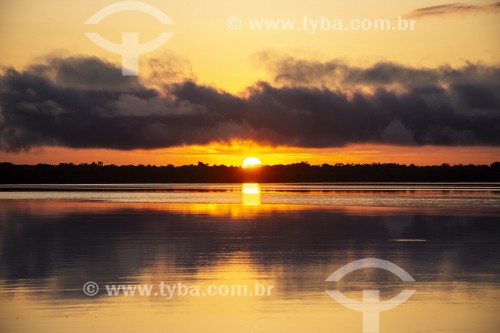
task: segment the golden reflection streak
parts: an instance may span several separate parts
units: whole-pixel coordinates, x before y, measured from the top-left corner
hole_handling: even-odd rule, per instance
[[[72,213],[76,210],[83,214],[104,213],[115,212],[124,208],[137,212],[145,210],[186,214],[205,214],[211,216],[234,219],[278,212],[308,211],[306,210],[338,212],[351,215],[363,215],[367,214],[379,216],[400,213],[412,214],[416,212],[423,214],[447,214],[447,210],[417,208],[413,207],[384,207],[362,206],[329,206],[305,205],[261,203],[248,205],[235,203],[185,203],[163,202],[106,202],[39,200],[0,200],[0,210],[7,214],[14,214],[21,210],[28,214],[41,214],[47,216],[58,216]],[[471,216],[477,215],[472,211],[463,211],[464,215]],[[255,201],[255,195],[260,198],[260,194],[247,194],[254,197],[250,202]],[[0,220],[0,224],[4,221]]]
[[[261,204],[261,197],[260,184],[256,183],[246,183],[242,184],[242,201],[243,205],[252,206],[256,206]]]

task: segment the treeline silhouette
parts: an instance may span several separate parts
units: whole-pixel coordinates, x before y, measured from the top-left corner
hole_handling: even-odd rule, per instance
[[[240,167],[220,165],[210,165],[200,162],[196,165],[185,165],[181,166],[127,165],[123,166],[111,165],[105,165],[101,162],[87,164],[81,164],[63,163],[56,165],[39,164],[35,165],[17,165],[10,163],[0,163],[0,183],[7,184],[42,184],[113,183],[231,183],[254,182],[264,183],[275,182],[500,182],[500,162],[496,162],[490,165],[454,165],[444,164],[437,166],[425,166],[390,164],[335,164],[311,165],[306,162],[284,165],[265,166],[245,169]]]

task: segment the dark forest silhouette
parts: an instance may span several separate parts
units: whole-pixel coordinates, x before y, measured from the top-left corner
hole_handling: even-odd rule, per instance
[[[216,165],[210,166],[201,162],[196,165],[173,166],[133,165],[120,166],[114,165],[105,165],[101,162],[87,164],[81,164],[63,163],[56,165],[39,164],[35,165],[17,165],[10,163],[0,163],[0,183],[6,184],[77,183],[231,183],[254,182],[264,183],[269,182],[500,182],[500,162],[496,162],[490,165],[455,165],[443,164],[439,166],[423,166],[392,164],[335,164],[311,165],[306,162],[284,165],[265,166],[254,168],[246,168],[232,166]]]

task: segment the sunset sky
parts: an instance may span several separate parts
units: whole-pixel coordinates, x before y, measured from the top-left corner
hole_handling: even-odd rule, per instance
[[[17,163],[102,162],[109,164],[186,164],[198,162],[239,165],[246,156],[257,156],[266,164],[289,163],[304,161],[316,164],[389,162],[423,164],[491,163],[500,160],[500,4],[489,1],[471,1],[461,4],[439,1],[354,0],[350,1],[313,0],[308,1],[150,0],[144,1],[168,15],[175,24],[165,26],[146,13],[129,11],[111,15],[96,25],[84,25],[85,21],[102,8],[119,1],[18,0],[0,2],[0,160]],[[393,23],[398,16],[417,21],[414,31],[359,31],[251,30],[249,19],[294,19],[301,23],[303,18],[339,20],[366,19],[390,19]],[[122,32],[138,32],[142,43],[150,41],[163,32],[174,32],[174,37],[158,49],[140,56],[139,76],[122,76],[120,55],[104,50],[86,37],[85,32],[96,31],[111,42],[120,43]],[[240,17],[243,26],[236,30],[228,29],[227,17]]]

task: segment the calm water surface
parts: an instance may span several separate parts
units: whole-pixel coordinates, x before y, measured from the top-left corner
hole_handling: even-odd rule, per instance
[[[325,291],[334,288],[361,302],[363,290],[377,289],[384,301],[410,287],[417,291],[409,301],[380,315],[380,332],[474,332],[497,333],[500,327],[500,184],[203,184],[149,184],[137,185],[0,185],[0,332],[362,332],[362,314],[347,308],[333,300]],[[395,263],[415,277],[416,283],[402,282],[392,274],[378,269],[364,269],[351,273],[338,283],[324,282],[329,275],[345,264],[362,258],[379,258]],[[170,299],[158,292],[161,282],[168,285],[196,286],[202,292],[211,286],[244,286],[253,292],[255,285],[274,287],[269,295],[175,295]],[[105,285],[154,286],[150,295],[109,296]],[[81,288],[88,281],[95,281],[101,289],[95,296],[86,296]]]

